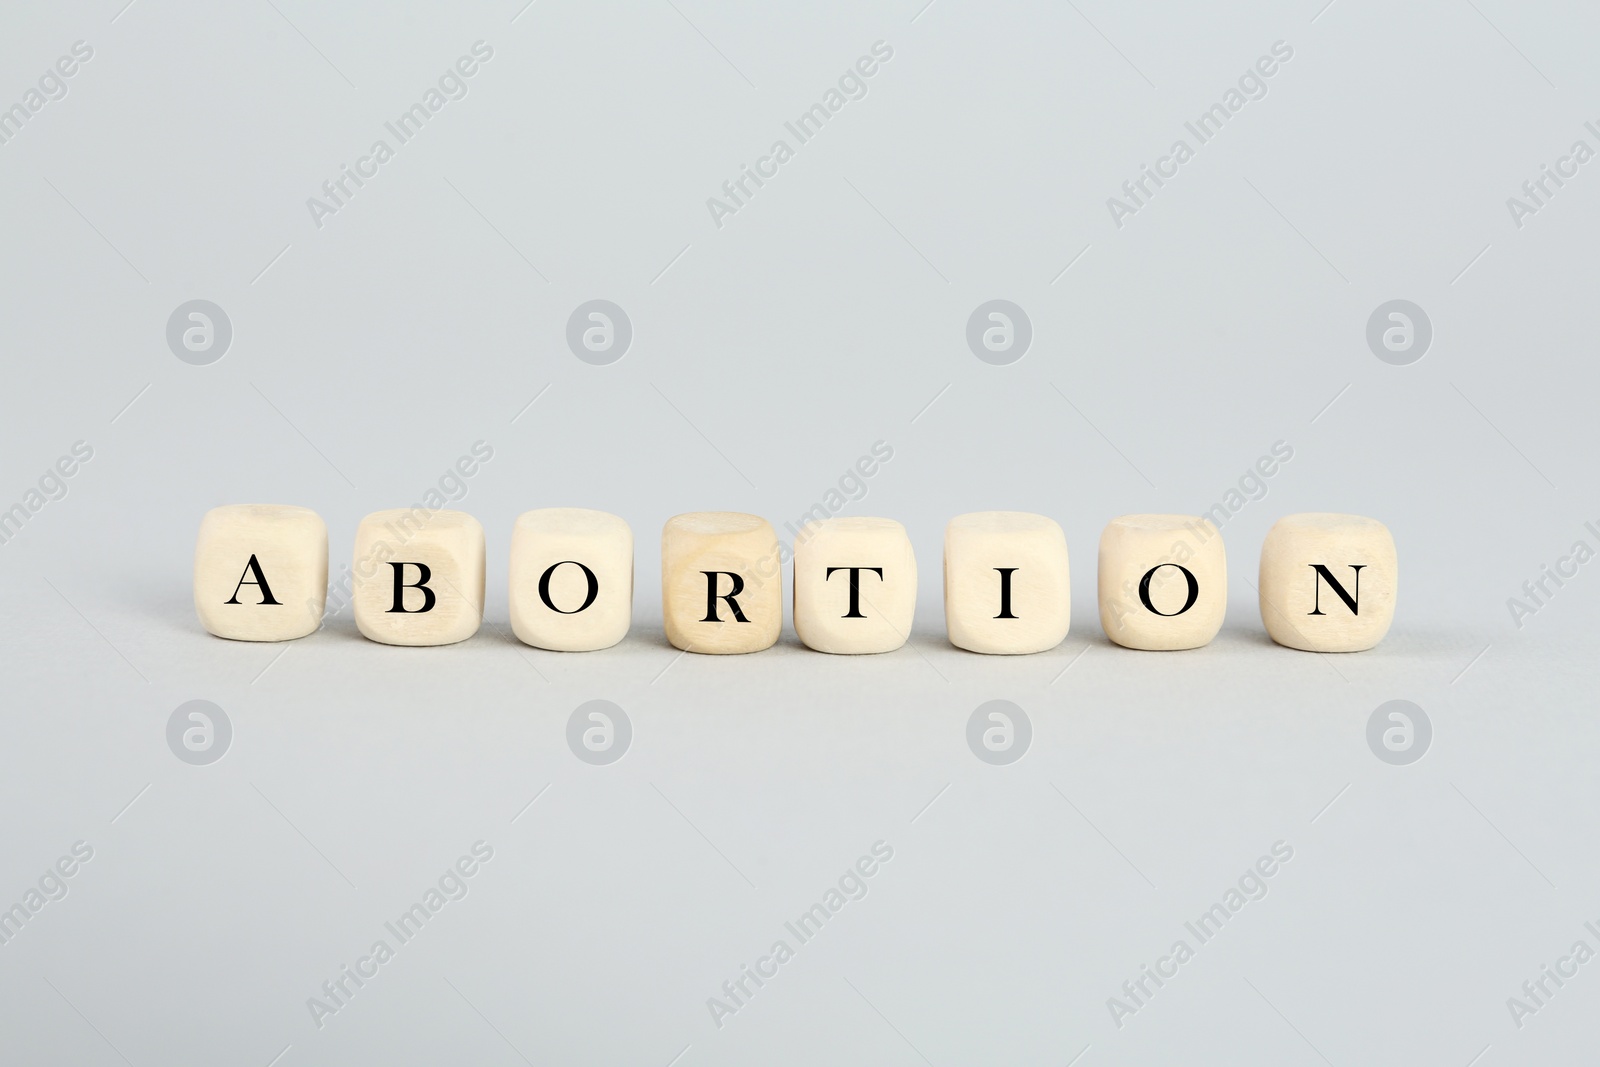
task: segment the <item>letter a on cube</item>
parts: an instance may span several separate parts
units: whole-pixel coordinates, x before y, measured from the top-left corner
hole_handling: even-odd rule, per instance
[[[848,517],[806,522],[797,535],[794,556],[794,625],[801,642],[815,651],[839,654],[866,654],[892,651],[902,646],[910,633],[916,602],[917,572],[913,548],[902,523],[884,518]]]
[[[701,512],[675,516],[664,525],[662,537],[663,620],[667,638],[673,646],[691,652],[713,654],[740,654],[764,650],[777,642],[781,629],[782,612],[780,548],[772,526],[759,516],[727,512]]]
[[[212,509],[201,520],[194,561],[194,601],[199,618],[206,630],[223,638],[252,641],[283,641],[305,636],[319,629],[327,597],[328,540],[325,522],[311,509],[282,505],[232,505]]]
[[[353,580],[354,615],[361,634],[374,641],[391,645],[426,646],[456,643],[475,634],[482,620],[485,578],[485,540],[483,528],[477,519],[465,512],[418,507],[380,511],[367,515],[358,526],[354,551]]]
[[[627,522],[613,514],[581,508],[549,508],[524,512],[516,521],[511,538],[509,600],[511,628],[520,641],[535,647],[559,651],[590,651],[610,647],[623,639],[630,628],[633,585],[633,536]]]
[[[1397,557],[1393,536],[1382,522],[1361,516],[1331,513],[1302,513],[1283,517],[1267,533],[1260,561],[1259,590],[1262,619],[1271,639],[1286,647],[1315,652],[1350,652],[1371,649],[1383,639],[1392,624],[1396,603]]]

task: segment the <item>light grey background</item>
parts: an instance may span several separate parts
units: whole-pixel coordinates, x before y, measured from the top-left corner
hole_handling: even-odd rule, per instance
[[[1600,520],[1593,463],[1595,162],[1517,227],[1505,202],[1600,120],[1592,7],[1492,1],[1179,4],[566,2],[393,5],[111,1],[7,7],[0,42],[0,106],[10,106],[79,39],[95,54],[0,152],[0,314],[7,363],[0,409],[0,508],[16,503],[79,440],[94,456],[0,551],[5,742],[0,747],[0,906],[8,907],[80,839],[95,855],[0,953],[0,1059],[91,1064],[546,1063],[1558,1063],[1593,1055],[1600,962],[1590,962],[1519,1028],[1505,1002],[1600,922],[1593,703],[1600,581],[1583,568],[1518,628],[1506,604]],[[223,502],[302,503],[327,518],[336,569],[364,512],[413,503],[477,440],[495,449],[459,502],[489,529],[489,619],[476,639],[447,649],[393,649],[362,641],[347,616],[291,646],[233,644],[203,634],[190,606],[190,558],[200,514]],[[906,650],[854,660],[781,647],[750,658],[680,657],[660,638],[657,535],[671,513],[725,508],[796,520],[879,440],[894,454],[843,513],[897,517],[911,530],[923,573],[917,633]],[[1093,573],[1098,530],[1117,513],[1209,509],[1279,440],[1295,455],[1226,526],[1233,605],[1224,634],[1205,650],[1161,655],[1114,649],[1095,624]],[[1277,516],[1302,509],[1368,513],[1391,526],[1403,561],[1397,623],[1377,651],[1325,658],[1267,644],[1251,588],[1263,533]],[[939,573],[943,522],[989,507],[1047,512],[1065,525],[1076,571],[1073,635],[1056,651],[1017,659],[964,655],[943,641]],[[635,634],[613,651],[565,656],[518,646],[505,621],[506,548],[515,514],[552,504],[599,507],[626,516],[639,540]],[[306,1004],[479,839],[495,850],[469,888],[319,1029]],[[1269,886],[1120,1029],[1106,1005],[1280,839],[1296,850]],[[336,214],[316,227],[305,204],[480,39],[494,58]],[[879,839],[895,858],[720,1029],[706,1005]],[[1120,229],[1106,205],[1279,40],[1294,49],[1267,87]],[[705,205],[880,40],[894,58],[720,228]],[[567,316],[593,298],[624,307],[635,333],[624,359],[592,367],[566,349]],[[1366,347],[1368,315],[1393,298],[1425,308],[1435,337],[1419,363],[1386,365]],[[967,717],[992,698],[1026,709],[1033,748],[1014,765],[989,766],[966,748]],[[1026,309],[1034,341],[1020,362],[994,367],[967,350],[967,317],[992,298]],[[1416,701],[1434,727],[1424,759],[1392,767],[1367,748],[1367,718],[1387,699]],[[592,698],[626,709],[633,747],[615,764],[589,766],[566,747],[567,717]],[[191,367],[166,347],[168,315],[194,298],[225,309],[234,340],[216,364]],[[224,707],[234,734],[222,760],[193,767],[167,749],[167,718],[193,698]]]

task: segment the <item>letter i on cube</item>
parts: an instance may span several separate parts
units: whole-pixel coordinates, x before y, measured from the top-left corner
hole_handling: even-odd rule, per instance
[[[806,522],[797,536],[794,557],[794,625],[801,642],[815,651],[839,654],[884,653],[902,647],[909,634],[916,604],[917,572],[912,544],[902,523],[883,518],[847,517]]]
[[[483,614],[485,571],[485,541],[483,527],[476,518],[461,511],[416,508],[379,511],[366,516],[357,528],[353,572],[354,615],[359,631],[370,640],[392,645],[423,646],[450,644],[471,637],[479,628]]]
[[[1347,652],[1371,649],[1384,638],[1394,618],[1398,561],[1392,533],[1379,521],[1361,516],[1330,513],[1301,513],[1283,517],[1268,531],[1261,554],[1259,584],[1261,614],[1270,638],[1282,646],[1314,652]]]
[[[201,520],[194,561],[194,600],[198,617],[207,631],[223,638],[252,641],[282,641],[306,636],[320,627],[327,594],[328,540],[326,524],[314,511],[302,507],[275,505],[235,505],[213,508]]]
[[[1059,524],[1045,516],[1019,512],[992,511],[959,515],[947,525],[944,544],[945,614],[949,641],[957,647],[984,654],[1030,654],[1054,648],[1066,637],[1070,624],[1070,575],[1067,542]]]
[[[625,638],[630,626],[633,585],[634,544],[631,529],[623,519],[605,512],[576,508],[553,508],[528,511],[516,519],[511,542],[509,602],[511,626],[518,639],[535,647],[559,651],[590,651],[610,647]]]
[[[781,631],[782,613],[780,549],[774,530],[766,520],[754,515],[726,512],[703,512],[678,515],[664,525],[662,537],[662,607],[666,636],[674,647],[697,653],[738,654],[760,651],[775,645]]]

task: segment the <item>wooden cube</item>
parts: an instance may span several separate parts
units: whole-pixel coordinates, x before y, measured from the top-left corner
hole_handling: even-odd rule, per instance
[[[1227,606],[1226,554],[1220,533],[1212,523],[1198,516],[1138,514],[1115,518],[1105,527],[1099,543],[1098,598],[1102,628],[1113,642],[1128,648],[1147,650],[1175,650],[1195,648],[1209,643],[1221,629]]]
[[[1020,512],[991,511],[958,515],[947,524],[944,542],[944,602],[948,640],[957,647],[985,654],[1028,654],[1052,649],[1066,637],[1070,624],[1070,574],[1067,543],[1060,524],[1045,516]]]
[[[194,565],[194,602],[199,619],[207,631],[222,638],[253,641],[282,641],[305,636],[319,629],[327,596],[328,538],[325,522],[310,508],[280,505],[232,505],[212,509],[202,519],[197,540]]]
[[[916,604],[917,570],[912,546],[903,524],[884,518],[846,517],[805,522],[796,538],[794,553],[794,625],[801,642],[815,651],[839,654],[866,654],[893,651],[904,644],[910,632]]]
[[[352,574],[354,614],[359,631],[370,640],[392,645],[423,646],[450,644],[471,637],[480,626],[483,610],[485,574],[485,541],[483,527],[476,518],[463,512],[416,507],[379,511],[364,517],[357,530]]]
[[[779,638],[782,618],[780,550],[775,532],[766,520],[754,515],[726,512],[701,512],[675,516],[665,524],[662,536],[663,619],[667,638],[676,648],[706,654],[742,654],[770,648]]]
[[[624,520],[606,512],[577,508],[549,508],[524,512],[514,523],[510,552],[509,605],[511,626],[518,639],[531,646],[558,651],[590,651],[610,647],[625,638],[630,626],[634,563],[632,530]]]
[[[1262,618],[1270,638],[1287,647],[1316,652],[1350,652],[1371,649],[1385,637],[1394,617],[1397,580],[1397,553],[1392,535],[1384,524],[1367,517],[1333,513],[1301,513],[1283,517],[1267,532],[1260,561],[1259,589]]]

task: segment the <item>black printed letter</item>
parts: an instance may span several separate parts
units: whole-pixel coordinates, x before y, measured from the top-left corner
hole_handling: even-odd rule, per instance
[[[863,571],[872,571],[882,580],[884,570],[880,567],[828,567],[825,573],[825,581],[831,579],[831,575],[836,571],[848,571],[850,576],[849,591],[849,608],[847,612],[842,618],[864,618],[859,609],[859,574]]]
[[[389,562],[394,571],[393,606],[385,613],[424,613],[432,610],[436,602],[435,594],[426,584],[431,576],[431,570],[425,563]],[[404,592],[405,588],[417,588],[424,594],[424,605],[415,612],[409,612],[404,606]],[[408,587],[404,580],[404,569],[407,565],[418,568],[418,580]]]
[[[231,597],[225,604],[234,605],[242,603],[238,600],[238,590],[245,584],[257,585],[261,598],[258,605],[282,605],[273,597],[256,556],[252,553]],[[248,582],[244,579],[246,574],[252,575],[253,580]]]
[[[1146,572],[1140,582],[1139,595],[1142,604],[1151,612],[1164,617],[1170,617],[1183,614],[1195,604],[1199,590],[1197,579],[1186,567],[1172,563],[1160,564]],[[1174,566],[1184,574],[1187,585],[1187,599],[1181,608],[1172,613],[1163,613],[1156,609],[1150,598],[1149,589],[1152,578],[1163,566]]]
[[[1355,572],[1354,595],[1349,594],[1330,572],[1326,566],[1321,564],[1307,564],[1314,569],[1314,609],[1309,615],[1320,615],[1327,614],[1320,611],[1320,583],[1325,579],[1331,588],[1352,612],[1358,615],[1359,583],[1359,572],[1367,565],[1350,565],[1350,569]]]
[[[1000,591],[1000,613],[994,618],[999,619],[1013,619],[1017,617],[1011,611],[1011,580],[1012,576],[1018,568],[994,568],[1000,575],[1001,584]]]
[[[702,622],[721,622],[717,609],[717,599],[725,600],[732,612],[735,621],[742,623],[748,622],[734,598],[743,591],[744,583],[742,576],[732,572],[702,571],[708,580],[707,597],[707,613]],[[720,596],[716,592],[717,578],[724,573],[732,579],[732,586],[729,592]]]
[[[564,614],[575,614],[583,611],[593,604],[598,594],[598,581],[596,575],[585,565],[576,561],[562,561],[549,567],[542,575],[538,585],[540,597],[544,604],[553,611]],[[551,578],[558,567],[567,564],[577,565],[583,571],[587,582],[586,598],[580,606],[570,611],[562,611],[552,601],[549,589]]]

